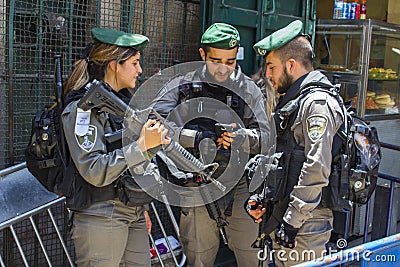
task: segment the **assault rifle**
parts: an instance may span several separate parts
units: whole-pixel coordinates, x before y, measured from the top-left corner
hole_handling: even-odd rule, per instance
[[[154,117],[167,127],[166,128],[173,131],[173,129],[165,119],[152,108],[148,108],[141,110],[136,110],[130,107],[113,93],[111,88],[103,81],[94,80],[86,85],[86,92],[79,102],[77,106],[85,111],[95,108],[108,112],[117,116],[124,116],[129,122],[129,130],[132,130],[135,135],[139,136],[141,129],[150,116]],[[226,187],[221,183],[212,177],[212,175],[218,167],[218,163],[214,163],[205,165],[191,154],[177,142],[171,141],[172,142],[163,148],[165,154],[176,163],[183,167],[188,171],[200,174],[205,180],[212,183],[222,191],[226,191]],[[105,137],[111,140],[117,140],[122,138],[122,130]]]
[[[69,157],[68,150],[64,134],[62,121],[61,116],[64,106],[63,90],[62,79],[61,54],[56,54],[54,55],[55,61],[55,74],[56,82],[55,93],[57,105],[57,115],[59,119],[59,125],[60,145],[59,147],[61,155],[61,160],[63,161],[64,167],[68,164],[68,159]]]

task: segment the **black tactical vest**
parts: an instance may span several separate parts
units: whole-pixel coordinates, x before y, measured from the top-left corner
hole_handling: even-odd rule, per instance
[[[184,128],[206,133],[207,137],[213,139],[216,143],[217,137],[215,127],[216,122],[229,124],[235,122],[241,127],[245,127],[242,122],[244,114],[245,102],[242,98],[233,91],[228,89],[221,85],[205,82],[199,82],[203,80],[197,71],[186,74],[179,83],[179,93],[178,102],[183,109],[178,113],[183,114],[190,114],[191,118],[195,118],[182,125],[178,125]],[[219,149],[216,153],[215,162],[219,163],[219,167],[214,175],[217,177],[224,171],[231,159],[231,152],[230,150]],[[235,90],[240,90],[245,93],[244,83],[243,79],[239,79],[231,82],[228,86],[233,86]],[[187,150],[199,159],[200,152],[197,147]],[[172,117],[172,121],[185,121],[185,119]],[[216,103],[216,101],[209,101],[208,99],[218,100],[223,103]],[[239,160],[239,156],[232,158],[232,160]],[[236,113],[237,117],[232,114],[232,110]],[[210,147],[209,153],[214,153]],[[238,116],[241,121],[236,121]],[[184,102],[190,101],[189,105]]]
[[[304,152],[304,147],[298,145],[295,140],[293,132],[291,128],[297,115],[298,111],[290,117],[288,123],[281,128],[282,121],[279,117],[279,110],[275,113],[274,117],[277,129],[277,145],[276,152],[284,152],[279,161],[279,166],[282,167],[277,169],[276,176],[276,193],[275,200],[281,200],[285,199],[289,200],[289,196],[294,187],[297,183],[303,164],[306,159]]]
[[[306,161],[306,157],[304,153],[304,147],[299,146],[296,142],[294,137],[294,133],[291,129],[298,114],[299,110],[299,106],[296,107],[298,108],[287,117],[282,116],[281,113],[282,109],[278,109],[274,115],[277,131],[277,152],[284,152],[280,160],[279,169],[276,173],[275,187],[277,188],[275,200],[282,201],[288,204],[290,194],[297,183],[304,163]],[[334,159],[339,152],[342,142],[338,135],[335,135],[332,146],[332,159]],[[322,199],[320,206],[324,206],[324,187]],[[304,96],[310,92],[310,91],[304,93]],[[316,89],[320,91],[325,89]],[[326,93],[330,93],[328,90]]]
[[[67,198],[67,207],[73,210],[81,210],[86,208],[96,202],[104,201],[113,199],[117,197],[117,187],[118,179],[109,185],[101,187],[97,187],[85,181],[83,177],[79,173],[72,159],[67,167],[66,174],[69,176],[64,179],[65,181],[63,185],[64,191]],[[112,131],[116,131],[122,129],[122,125],[124,118],[109,114],[109,121]],[[107,143],[107,153],[122,147],[122,138],[112,143]],[[129,99],[126,99],[122,96],[120,96],[123,100],[129,104]]]
[[[214,106],[208,103],[204,103],[208,97],[220,101],[230,108],[242,119],[244,114],[245,103],[243,99],[230,90],[219,85],[201,82],[186,83],[189,81],[182,80],[182,81],[179,87],[179,97],[178,102],[182,103],[187,100],[193,100],[194,104],[188,105],[190,114],[198,114],[200,118],[195,119],[189,122],[185,125],[185,128],[200,131],[214,131],[214,124],[218,121],[202,117],[201,114],[210,114],[209,112],[219,120],[219,122],[223,121],[227,122],[231,119],[223,116],[226,115],[220,110],[221,106]]]

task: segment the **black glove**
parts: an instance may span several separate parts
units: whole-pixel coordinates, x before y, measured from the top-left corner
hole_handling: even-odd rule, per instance
[[[296,245],[295,239],[299,230],[298,228],[295,228],[289,224],[284,221],[278,228],[276,228],[274,232],[275,236],[275,240],[278,244],[283,246],[287,248],[294,248]]]
[[[270,217],[272,213],[273,209],[273,203],[267,199],[263,199],[263,195],[259,194],[253,194],[248,198],[244,204],[244,208],[246,212],[253,220],[259,219],[254,217],[248,212],[252,210],[262,209],[266,209],[265,210],[262,216],[264,220],[268,220]],[[260,205],[261,207],[261,209],[260,209]]]
[[[251,210],[255,210],[259,207],[258,206],[262,204],[262,199],[259,194],[253,194],[248,198],[244,204],[244,208],[247,213]],[[252,216],[251,217],[254,219]]]

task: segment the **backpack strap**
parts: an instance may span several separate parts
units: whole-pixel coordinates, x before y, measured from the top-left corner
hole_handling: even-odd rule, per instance
[[[179,76],[183,76],[179,83],[179,99],[181,102],[183,98],[185,100],[191,97],[189,94],[190,94],[191,82],[192,84],[195,76],[195,71],[187,73],[185,75],[181,75]]]
[[[319,82],[311,82],[304,85],[304,87],[300,88],[300,92],[298,96],[294,99],[290,101],[280,110],[278,114],[281,120],[280,127],[283,129],[288,126],[289,117],[293,114],[298,111],[301,102],[305,97],[311,93],[316,92],[324,92],[329,94],[335,98],[338,102],[342,110],[344,115],[346,114],[346,110],[342,99],[339,93],[340,89],[340,85],[335,85],[331,86],[325,83]],[[344,120],[345,124],[347,130],[347,122],[348,121]]]

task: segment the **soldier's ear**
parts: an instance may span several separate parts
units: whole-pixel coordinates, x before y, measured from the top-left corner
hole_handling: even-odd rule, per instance
[[[295,59],[291,58],[289,59],[288,59],[286,63],[286,67],[289,72],[289,73],[293,73],[295,70],[297,63],[297,61]]]
[[[199,52],[202,59],[204,62],[206,59],[206,54],[203,48],[199,48]]]
[[[118,71],[117,70],[117,64],[116,60],[113,60],[109,62],[109,68],[114,72]]]

